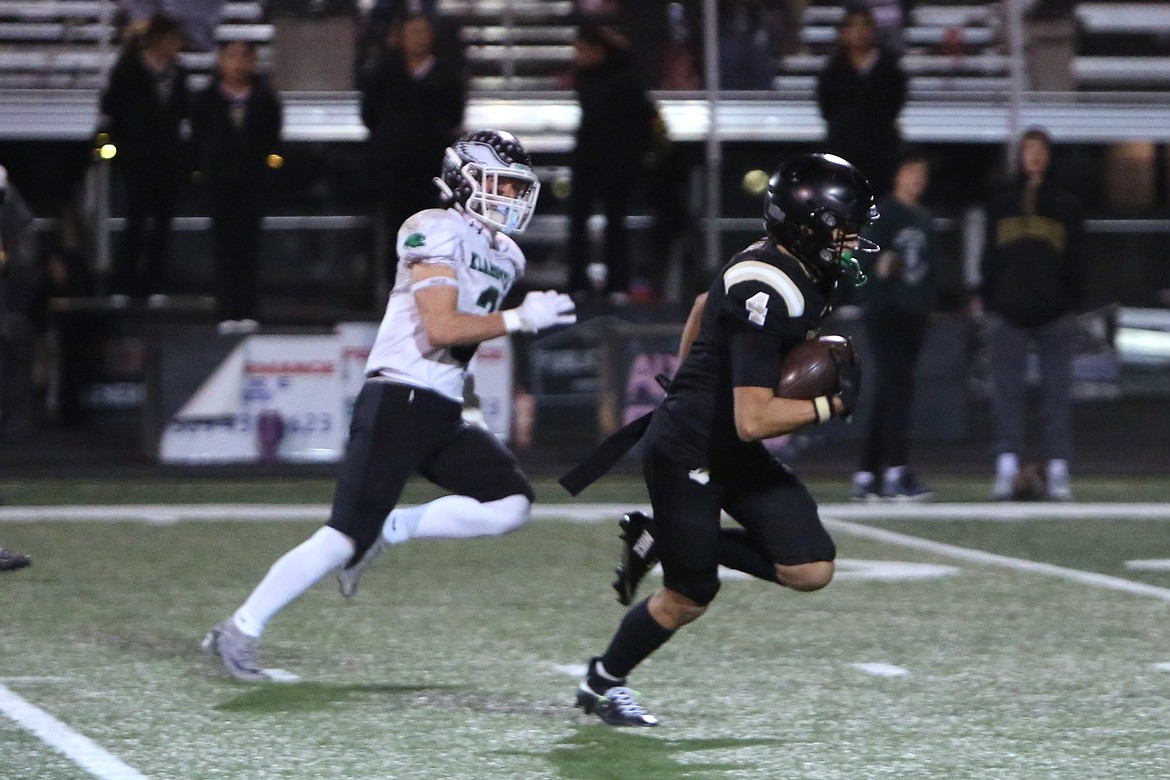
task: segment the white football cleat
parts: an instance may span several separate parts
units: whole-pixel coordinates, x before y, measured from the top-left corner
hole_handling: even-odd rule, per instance
[[[228,618],[211,630],[202,642],[202,647],[221,659],[228,672],[238,680],[246,682],[291,682],[300,679],[297,675],[281,669],[266,669],[260,666],[257,649],[258,639],[248,636],[238,629],[232,618]]]

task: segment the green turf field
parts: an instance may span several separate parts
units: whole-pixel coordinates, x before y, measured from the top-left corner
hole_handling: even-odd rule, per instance
[[[577,667],[602,648],[623,613],[608,586],[617,548],[614,523],[558,521],[555,506],[512,536],[482,540],[413,543],[386,553],[349,604],[327,579],[273,621],[265,637],[265,663],[302,674],[300,684],[251,686],[234,682],[197,646],[205,631],[235,608],[275,558],[313,532],[316,522],[163,522],[14,520],[0,512],[0,543],[35,555],[32,568],[0,576],[0,777],[24,780],[252,779],[637,778],[1162,778],[1170,776],[1170,670],[1170,570],[1128,568],[1126,561],[1170,558],[1170,508],[1145,513],[1143,519],[1061,517],[1009,521],[948,519],[922,514],[865,520],[829,504],[824,515],[893,534],[883,542],[834,524],[843,576],[819,594],[793,594],[762,583],[729,579],[710,613],[663,648],[631,680],[662,725],[653,730],[614,730],[571,709]],[[151,484],[78,483],[7,485],[7,497],[28,489],[26,503],[48,504],[276,500],[299,504],[327,502],[329,484],[307,481],[282,484],[217,483]],[[1166,485],[1145,481],[1121,487],[1078,485],[1078,498],[1164,501]],[[947,567],[921,579],[874,579],[883,561]],[[641,501],[636,484],[584,499]],[[996,553],[993,563],[956,557],[955,548]],[[815,488],[825,501],[837,501],[840,485]],[[979,494],[983,485],[955,483],[953,490]],[[1050,564],[1044,571],[1028,571],[1012,561]],[[1145,592],[1119,590],[1116,582],[1140,583]],[[903,539],[928,540],[915,549]]]
[[[328,503],[332,497],[333,480],[321,478],[251,479],[172,479],[150,477],[135,480],[93,479],[50,479],[0,480],[0,494],[9,506],[77,504],[193,503]],[[1123,480],[1090,476],[1078,476],[1073,480],[1077,499],[1083,502],[1107,501],[1170,502],[1170,478],[1135,477]],[[969,502],[987,500],[991,485],[990,478],[985,479],[939,476],[927,480],[940,502]],[[646,501],[641,480],[630,477],[607,477],[584,492],[579,500],[597,503]],[[849,493],[848,475],[839,479],[812,478],[805,481],[820,502],[844,501]],[[539,503],[570,503],[574,501],[553,479],[535,479],[534,485]],[[440,494],[433,486],[420,480],[408,484],[403,502],[426,501]]]

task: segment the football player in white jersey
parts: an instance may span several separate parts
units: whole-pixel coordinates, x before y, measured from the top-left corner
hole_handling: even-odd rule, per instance
[[[512,454],[490,433],[460,419],[466,370],[479,342],[518,331],[531,333],[577,321],[572,299],[554,291],[530,291],[518,307],[498,312],[501,303],[525,268],[524,254],[507,234],[523,231],[532,217],[540,186],[527,153],[510,133],[482,129],[465,134],[446,151],[441,176],[435,179],[445,207],[421,211],[406,220],[397,234],[397,276],[365,370],[368,378],[355,402],[348,441],[328,523],[307,540],[278,559],[240,608],[210,632],[204,642],[235,678],[249,682],[288,678],[288,673],[261,667],[256,645],[266,624],[276,613],[329,573],[336,571],[342,595],[352,596],[363,571],[385,546],[420,537],[462,538],[506,533],[527,522],[534,493]],[[407,479],[416,472],[449,491],[450,495],[408,510],[395,508]]]

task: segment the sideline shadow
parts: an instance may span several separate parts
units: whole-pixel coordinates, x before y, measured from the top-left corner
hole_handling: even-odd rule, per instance
[[[409,699],[422,693],[458,689],[454,686],[391,684],[333,684],[317,682],[273,683],[259,684],[230,700],[215,706],[216,710],[242,712],[265,712],[316,711],[375,695]]]
[[[570,780],[597,780],[601,775],[610,780],[643,780],[647,778],[686,778],[690,780],[713,780],[724,777],[726,772],[753,769],[751,762],[735,761],[706,762],[680,761],[684,755],[711,750],[732,750],[750,747],[783,747],[783,740],[763,738],[741,738],[663,739],[653,735],[654,729],[629,729],[598,725],[576,727],[576,733],[562,740],[544,756],[556,769],[560,777]]]

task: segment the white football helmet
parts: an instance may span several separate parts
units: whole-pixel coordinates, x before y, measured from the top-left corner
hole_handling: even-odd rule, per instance
[[[441,176],[434,179],[447,205],[459,205],[493,229],[506,233],[521,232],[528,226],[534,212],[541,184],[532,169],[530,156],[514,136],[504,131],[479,130],[466,133],[446,149]],[[502,181],[508,181],[516,190],[511,196],[500,191]]]

